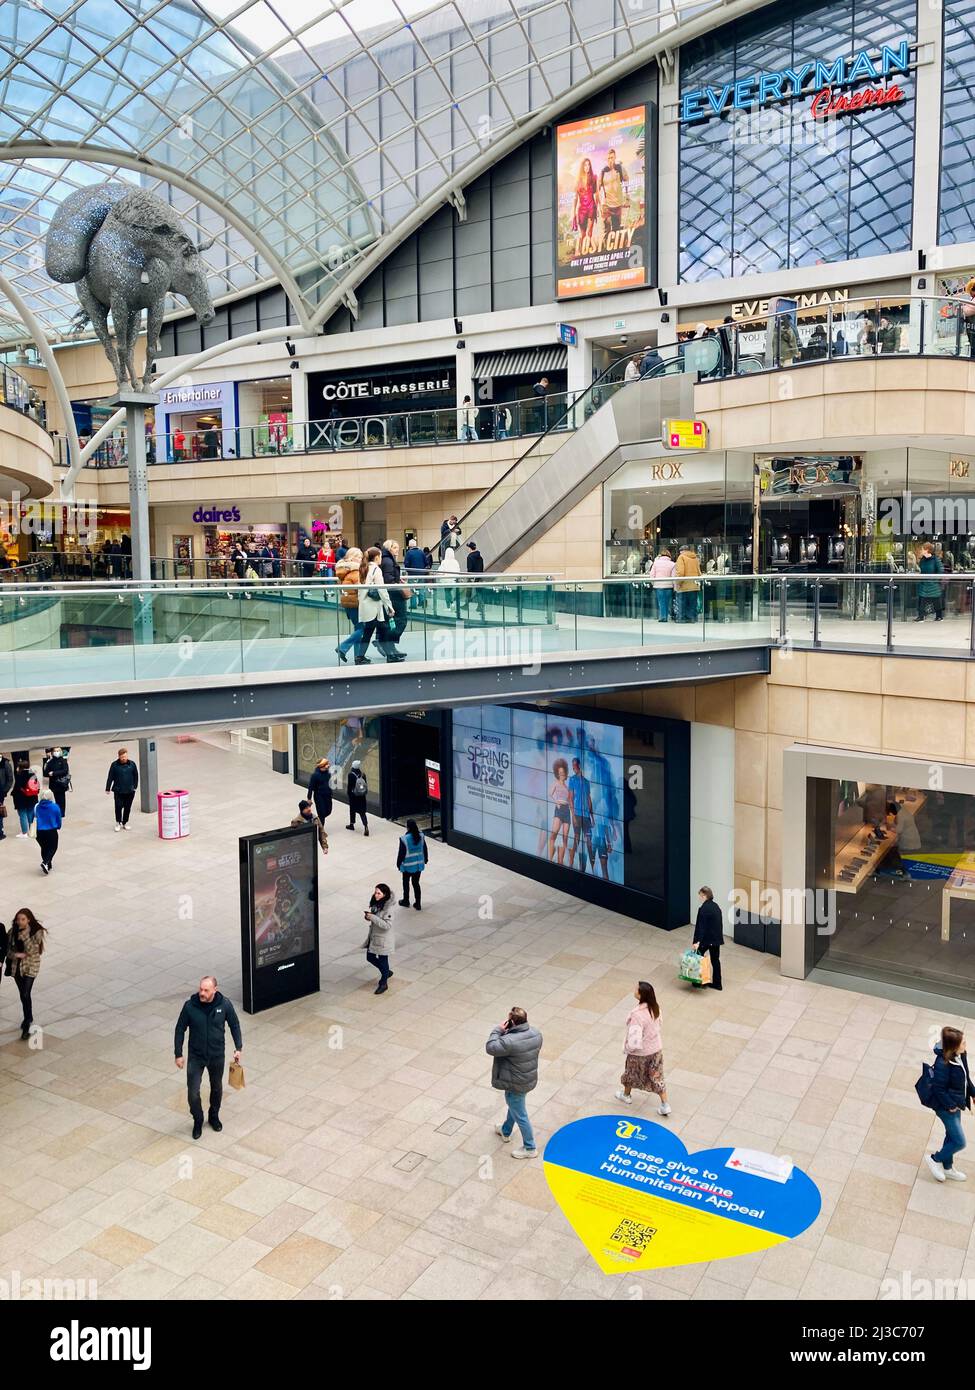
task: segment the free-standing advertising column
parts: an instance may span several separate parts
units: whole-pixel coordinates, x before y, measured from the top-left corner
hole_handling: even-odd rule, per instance
[[[243,1006],[251,1014],[320,990],[319,971],[318,864],[320,852],[316,827],[309,824],[239,838]]]

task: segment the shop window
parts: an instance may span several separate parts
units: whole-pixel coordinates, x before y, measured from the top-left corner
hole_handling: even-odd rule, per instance
[[[380,749],[380,732],[381,720],[379,716],[349,715],[338,719],[301,721],[295,725],[294,778],[296,783],[306,788],[310,777],[320,759],[327,757],[331,763],[333,792],[338,799],[345,801],[347,781],[353,760],[360,760],[369,788],[368,809],[379,812],[381,784]]]
[[[820,967],[847,972],[858,971],[915,988],[926,983],[948,993],[975,998],[975,853],[975,797],[960,793],[854,781],[811,779],[808,785],[809,879],[806,888],[822,894],[819,929],[815,931],[814,955]]]

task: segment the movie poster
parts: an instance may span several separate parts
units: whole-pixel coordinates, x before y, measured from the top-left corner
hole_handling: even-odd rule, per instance
[[[318,851],[317,834],[283,836],[280,840],[272,838],[253,847],[253,890],[254,966],[257,970],[286,961],[313,951],[315,944],[315,885],[314,856]]]
[[[564,299],[601,292],[645,287],[649,282],[650,264],[646,182],[647,106],[640,106],[556,127],[557,193],[556,264],[557,298]]]

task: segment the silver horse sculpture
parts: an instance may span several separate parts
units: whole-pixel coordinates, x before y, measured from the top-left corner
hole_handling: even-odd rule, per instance
[[[91,322],[114,371],[119,389],[147,390],[157,354],[166,298],[170,292],[185,297],[203,325],[215,317],[200,254],[214,243],[196,244],[183,230],[173,209],[147,190],[120,183],[107,182],[71,193],[54,214],[46,239],[46,269],[52,279],[61,283],[74,283],[81,308],[74,322],[76,330]],[[143,309],[147,311],[145,373],[141,383],[135,379],[134,350]],[[107,323],[111,312],[114,340]]]

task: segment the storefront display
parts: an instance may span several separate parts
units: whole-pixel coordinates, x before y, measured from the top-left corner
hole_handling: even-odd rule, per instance
[[[456,410],[456,364],[451,358],[380,367],[308,373],[309,449],[383,447],[406,442],[406,414],[410,414],[410,441],[420,442],[440,436],[436,412]]]
[[[292,428],[292,383],[288,376],[252,381],[237,382],[238,417],[241,436],[241,457],[285,454],[291,452],[295,446]],[[299,443],[303,445],[303,436]]]
[[[156,430],[156,453],[158,461],[181,462],[234,457],[238,455],[236,384],[231,381],[161,388],[155,412]]]
[[[357,759],[366,778],[369,790],[367,801],[368,809],[376,814],[382,814],[381,793],[382,788],[380,750],[382,716],[348,715],[340,718],[301,721],[294,725],[294,781],[306,789],[311,775],[322,758],[329,758],[332,773],[331,782],[334,798],[345,803],[347,780],[352,763]]]
[[[809,888],[833,894],[834,931],[816,936],[814,958],[821,968],[859,972],[918,987],[923,981],[947,993],[975,997],[975,864],[970,847],[975,841],[975,796],[923,787],[818,778],[809,781],[807,836],[811,837]]]

